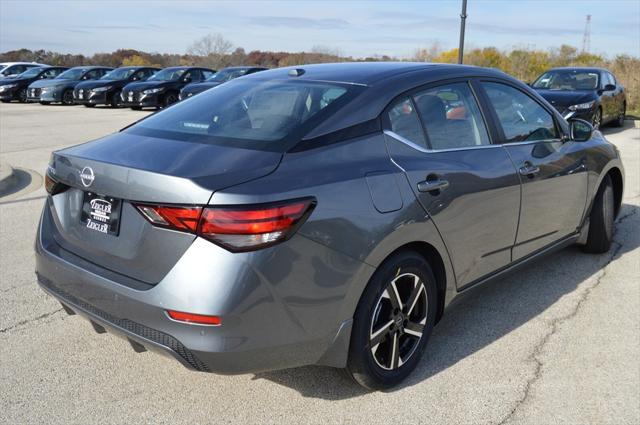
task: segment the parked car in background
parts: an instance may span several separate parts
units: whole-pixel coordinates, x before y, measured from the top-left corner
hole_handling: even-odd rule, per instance
[[[95,66],[80,66],[69,69],[61,74],[56,78],[52,80],[42,80],[32,83],[28,88],[28,100],[32,102],[36,100],[42,104],[47,105],[51,103],[58,102],[67,105],[74,105],[73,92],[74,88],[81,82],[89,80],[96,80],[102,77],[114,68]]]
[[[109,105],[113,107],[117,107],[122,103],[121,92],[123,87],[129,83],[145,81],[159,71],[159,68],[133,66],[135,67],[122,67],[114,69],[99,79],[81,82],[75,87],[74,94],[74,102],[89,107],[93,107],[97,105]]]
[[[5,103],[14,100],[21,102],[27,102],[27,89],[29,85],[35,81],[53,79],[69,68],[63,67],[53,67],[45,66],[43,67],[34,67],[29,69],[21,74],[11,78],[0,80],[0,101],[5,102]]]
[[[236,67],[231,67],[220,70],[212,76],[203,82],[197,83],[192,83],[185,86],[180,92],[179,99],[182,100],[231,80],[239,77],[261,71],[267,70],[269,68],[259,67],[253,67],[240,66]]]
[[[172,67],[163,69],[144,82],[136,82],[128,84],[122,89],[122,105],[130,107],[133,109],[141,109],[144,107],[152,107],[159,108],[168,106],[178,101],[180,90],[186,85],[190,83],[204,81],[216,72],[208,68],[186,67]]]
[[[4,63],[0,63],[0,78],[5,78],[21,74],[22,73],[29,69],[37,67],[49,66],[50,65],[31,62],[6,62]]]
[[[600,68],[566,67],[552,69],[546,72],[536,79],[531,86],[548,101],[566,118],[574,117],[584,119],[590,122],[596,129],[605,124],[610,123],[617,126],[623,126],[626,112],[626,96],[624,88],[610,71]]]
[[[47,196],[36,237],[36,274],[42,288],[61,302],[67,312],[89,318],[97,332],[109,330],[127,337],[136,351],[160,350],[195,370],[233,374],[318,364],[344,368],[360,385],[375,389],[397,385],[417,366],[434,327],[451,301],[460,294],[574,242],[588,252],[608,252],[622,200],[624,172],[618,149],[582,119],[566,120],[530,87],[495,69],[445,64],[366,62],[314,65],[276,69],[239,78],[152,115],[110,136],[54,152],[46,172]]]

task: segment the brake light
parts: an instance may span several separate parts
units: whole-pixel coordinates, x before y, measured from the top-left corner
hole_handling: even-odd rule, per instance
[[[234,252],[254,250],[283,241],[291,237],[312,211],[315,204],[314,199],[297,200],[268,204],[234,207],[208,207],[203,210],[198,231],[199,235]]]
[[[142,204],[134,204],[146,219],[154,225],[196,234],[233,252],[251,251],[283,241],[291,237],[312,211],[316,200],[309,198],[274,203],[244,206],[205,207],[189,206],[173,206]]]
[[[201,207],[167,206],[160,205],[136,204],[137,209],[141,212],[146,219],[155,225],[188,232],[195,233],[198,226],[198,221],[200,217],[202,209]]]
[[[188,323],[191,323],[218,326],[221,325],[221,318],[218,316],[214,316],[204,315],[182,312],[175,311],[171,310],[167,310],[167,314],[171,319]]]
[[[62,192],[66,190],[69,186],[59,182],[53,178],[47,173],[45,175],[45,189],[49,195],[54,195]]]

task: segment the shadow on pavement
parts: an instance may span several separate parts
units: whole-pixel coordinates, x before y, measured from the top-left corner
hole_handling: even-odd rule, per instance
[[[24,189],[30,185],[32,181],[32,176],[27,172],[21,169],[14,169],[11,184],[4,190],[0,192],[0,200],[4,197],[11,195],[20,191]]]
[[[631,120],[627,118],[624,123],[624,127],[614,127],[610,125],[606,125],[601,128],[600,130],[604,136],[616,134],[634,128],[635,124],[634,120]]]
[[[436,327],[418,367],[407,380],[395,390],[415,385],[441,372],[518,328],[545,311],[564,295],[575,290],[577,286],[601,270],[611,259],[614,251],[618,256],[638,248],[630,245],[614,246],[609,253],[600,255],[585,254],[576,246],[553,253],[515,273],[467,292],[458,299],[446,312],[440,323]],[[296,390],[305,397],[340,400],[359,396],[368,393],[339,370],[326,367],[310,366],[300,368],[255,374],[254,379],[265,379]],[[640,207],[628,204],[623,204],[618,220],[617,232],[635,231],[621,226],[627,217],[640,213]]]

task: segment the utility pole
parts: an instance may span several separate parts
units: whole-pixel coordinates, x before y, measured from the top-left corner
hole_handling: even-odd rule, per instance
[[[461,20],[460,33],[459,47],[458,58],[458,63],[461,64],[463,63],[464,44],[465,30],[465,23],[467,16],[466,12],[467,0],[462,0],[462,11],[460,16]]]
[[[583,37],[583,41],[582,52],[585,53],[589,53],[590,49],[591,29],[591,16],[589,13],[586,17],[586,21],[584,33]]]

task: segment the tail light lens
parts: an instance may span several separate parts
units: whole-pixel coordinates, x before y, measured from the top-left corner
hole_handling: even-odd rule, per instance
[[[204,207],[163,206],[144,204],[134,204],[144,217],[154,225],[194,233],[223,247],[233,252],[250,251],[266,247],[290,238],[310,214],[315,206],[315,200],[311,198],[293,200],[275,203],[244,206]]]
[[[135,204],[138,209],[148,221],[157,226],[170,228],[176,230],[184,231],[193,233],[197,232],[198,222],[202,211],[201,207],[165,206],[161,205]]]
[[[69,188],[69,186],[59,182],[53,178],[47,173],[45,175],[45,189],[49,195],[54,195],[62,192]]]
[[[218,316],[203,315],[176,311],[172,310],[167,310],[167,313],[170,318],[174,320],[189,323],[217,326],[221,325],[221,318]]]

